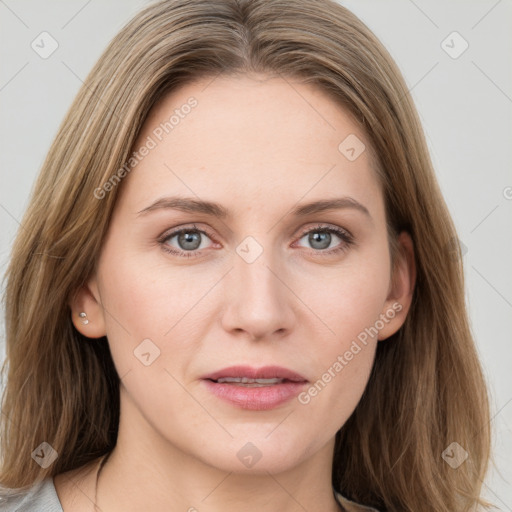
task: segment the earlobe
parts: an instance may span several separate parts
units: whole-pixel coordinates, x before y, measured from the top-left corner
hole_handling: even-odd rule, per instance
[[[81,312],[79,313],[80,321],[83,323],[81,324],[87,325],[89,322],[88,317],[87,319],[87,314],[85,312]]]
[[[388,338],[397,332],[404,323],[411,306],[416,280],[416,269],[414,249],[414,245],[411,236],[404,231],[399,234],[397,241],[398,245],[398,249],[388,294],[381,317],[385,316],[387,320],[383,328],[379,330],[378,340],[382,340]]]
[[[89,338],[98,338],[106,336],[106,332],[103,306],[100,301],[98,290],[94,279],[92,279],[86,284],[79,288],[75,293],[69,303],[71,310],[71,318],[74,326],[81,334]]]

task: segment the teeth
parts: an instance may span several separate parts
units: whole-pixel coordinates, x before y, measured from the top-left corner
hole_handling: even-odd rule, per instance
[[[245,377],[240,378],[238,377],[227,377],[225,378],[221,378],[217,379],[217,383],[233,383],[250,384],[254,384],[255,386],[262,385],[271,385],[280,383],[285,380],[280,378],[258,379],[254,379]]]

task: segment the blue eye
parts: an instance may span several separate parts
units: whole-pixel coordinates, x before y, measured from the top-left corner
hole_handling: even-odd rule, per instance
[[[340,228],[330,226],[318,225],[302,233],[299,241],[306,237],[315,255],[328,256],[348,249],[354,242],[352,235],[348,232]],[[163,249],[167,252],[180,257],[195,257],[203,255],[201,249],[206,249],[202,242],[205,237],[212,240],[213,236],[207,232],[199,229],[195,225],[192,227],[186,227],[163,235],[159,241]],[[331,244],[334,240],[332,235],[340,239],[341,242],[331,248]],[[175,238],[177,246],[170,243]]]
[[[301,236],[300,240],[307,237],[307,241],[316,252],[323,253],[326,255],[330,255],[348,249],[353,243],[353,237],[346,231],[342,229],[329,226],[318,225],[313,228],[308,230]],[[333,234],[343,242],[331,248],[331,242],[333,242]]]
[[[188,257],[200,256],[199,248],[204,249],[201,242],[204,235],[209,238],[209,236],[207,232],[198,229],[194,226],[193,228],[184,228],[173,232],[167,235],[162,241],[162,245],[165,251],[181,256]],[[177,249],[170,249],[169,242],[175,238],[178,245]]]

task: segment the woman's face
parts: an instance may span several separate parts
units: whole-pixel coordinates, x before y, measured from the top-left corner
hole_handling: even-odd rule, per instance
[[[406,276],[396,290],[391,285],[391,268],[383,196],[371,165],[366,137],[343,109],[319,89],[287,79],[220,76],[202,80],[174,91],[154,107],[137,142],[137,163],[121,183],[122,188],[94,276],[89,283],[90,297],[82,304],[92,322],[79,328],[91,338],[106,333],[121,383],[121,433],[127,428],[147,449],[170,453],[177,451],[225,471],[278,471],[297,465],[317,453],[331,453],[335,435],[354,410],[368,382],[377,343],[398,330],[408,310]],[[294,373],[299,382],[284,380],[242,384],[213,382],[218,376],[291,378],[282,368]],[[251,367],[240,372],[220,370],[235,366]],[[281,366],[265,375],[259,368]],[[327,202],[339,202],[323,209],[322,205]]]

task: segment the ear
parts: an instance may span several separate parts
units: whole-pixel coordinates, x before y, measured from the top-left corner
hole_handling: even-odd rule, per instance
[[[402,231],[398,236],[397,241],[398,247],[387,298],[381,315],[381,319],[385,319],[383,328],[379,330],[378,340],[383,340],[389,337],[398,331],[405,321],[411,305],[416,279],[416,268],[414,250],[414,245],[408,232]]]
[[[79,288],[75,293],[69,303],[71,310],[72,321],[75,327],[80,333],[89,338],[98,338],[106,336],[104,309],[102,305],[95,275],[84,285]]]

